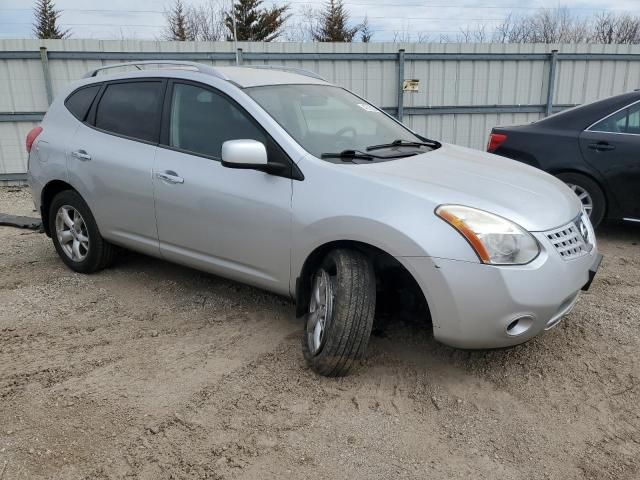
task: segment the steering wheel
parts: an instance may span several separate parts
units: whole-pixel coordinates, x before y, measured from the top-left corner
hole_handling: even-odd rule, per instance
[[[352,132],[352,137],[355,137],[357,133],[355,128],[351,126],[346,126],[348,127],[345,127],[336,132],[336,135],[339,136],[343,136],[348,132]]]

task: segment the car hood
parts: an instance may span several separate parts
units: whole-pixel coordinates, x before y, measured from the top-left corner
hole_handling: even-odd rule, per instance
[[[409,190],[431,201],[435,207],[440,204],[460,204],[485,210],[510,219],[529,231],[545,231],[568,223],[580,213],[581,205],[575,194],[558,179],[540,170],[510,159],[454,145],[443,144],[441,148],[419,155],[391,161],[359,165],[359,172],[395,188]]]

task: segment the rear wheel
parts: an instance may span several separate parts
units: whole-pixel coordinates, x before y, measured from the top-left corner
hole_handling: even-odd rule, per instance
[[[576,194],[580,200],[594,227],[597,227],[602,221],[604,217],[606,209],[606,200],[603,191],[595,181],[584,175],[576,173],[561,173],[556,176],[569,186]]]
[[[373,266],[367,257],[361,253],[353,250],[337,249],[329,253],[315,273],[311,283],[311,294],[302,343],[304,357],[308,365],[317,373],[326,376],[343,376],[348,374],[364,356],[371,332],[374,318],[376,296],[375,275]]]
[[[87,204],[77,192],[68,190],[56,195],[51,203],[49,215],[49,226],[53,242],[57,252],[65,264],[74,271],[82,273],[91,273],[107,267],[113,261],[115,254],[115,247],[103,239],[99,232],[96,222]]]

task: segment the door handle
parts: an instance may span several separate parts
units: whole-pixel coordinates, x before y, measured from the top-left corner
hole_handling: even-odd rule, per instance
[[[175,172],[171,171],[166,171],[164,172],[157,172],[156,175],[157,178],[171,184],[184,184],[184,178],[180,177]]]
[[[608,151],[615,150],[616,147],[606,142],[600,142],[596,143],[592,143],[588,145],[588,148],[593,150],[600,151]]]
[[[82,149],[71,152],[72,156],[82,161],[87,161],[91,160],[91,155],[88,154],[85,150]]]

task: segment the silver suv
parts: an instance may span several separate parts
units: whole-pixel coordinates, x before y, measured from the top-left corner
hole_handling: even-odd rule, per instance
[[[304,317],[303,354],[311,368],[324,376],[344,375],[363,358],[376,314],[386,305],[418,308],[432,322],[435,339],[460,348],[504,347],[521,343],[556,325],[573,308],[581,289],[587,289],[600,262],[593,229],[575,194],[557,179],[541,171],[504,158],[431,140],[415,133],[367,101],[308,72],[282,68],[211,67],[189,62],[138,62],[135,70],[106,75],[100,68],[66,89],[51,106],[41,125],[28,133],[29,181],[46,230],[63,262],[76,272],[91,273],[110,265],[119,246],[200,269],[294,298],[298,317]]]

